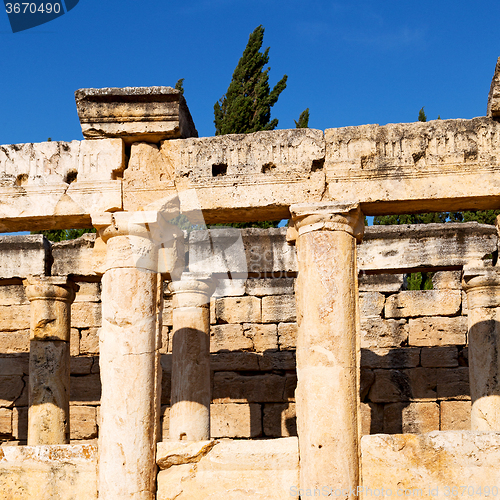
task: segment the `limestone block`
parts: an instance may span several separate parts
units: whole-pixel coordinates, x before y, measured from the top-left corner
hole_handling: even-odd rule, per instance
[[[70,356],[78,356],[80,353],[80,334],[79,330],[75,328],[71,328],[70,331]]]
[[[96,407],[79,406],[70,406],[70,440],[89,439],[97,438]]]
[[[78,357],[72,357],[70,360],[70,373],[73,375],[86,375],[91,373],[91,370],[94,363],[94,358],[86,356],[80,356]]]
[[[469,368],[460,366],[456,368],[441,368],[437,369],[437,393],[438,399],[449,399],[470,400],[469,373]]]
[[[364,292],[359,294],[359,302],[360,314],[361,318],[376,316],[380,316],[384,307],[385,300],[385,296],[378,292]]]
[[[0,451],[0,496],[5,499],[24,498],[35,498],[39,500],[68,499],[79,500],[97,500],[97,450],[96,446],[86,444],[74,445],[18,446],[3,447]]]
[[[100,327],[102,322],[102,305],[99,303],[78,302],[71,305],[71,326],[75,328],[91,328]]]
[[[261,296],[276,295],[294,295],[294,286],[295,278],[257,278],[255,279],[248,279],[246,282],[246,293],[249,295]]]
[[[440,428],[442,431],[461,430],[471,430],[471,401],[441,401],[440,406],[441,415]]]
[[[99,334],[100,328],[93,328],[85,328],[81,329],[80,334],[80,350],[81,354],[99,354]]]
[[[96,260],[94,254],[94,248],[96,240],[96,233],[84,233],[81,237],[71,240],[52,243],[52,253],[54,262],[52,266],[52,274],[55,275],[65,276],[71,274],[82,276],[96,276]],[[82,287],[81,293],[83,297],[86,293],[88,283]],[[99,299],[100,297],[100,285],[99,287]],[[98,285],[93,283],[91,285]],[[95,299],[90,301],[97,301]]]
[[[435,347],[422,348],[421,353],[421,367],[458,367],[458,350],[456,346],[437,346]]]
[[[0,408],[0,436],[5,437],[10,437],[12,434],[12,410],[5,408]]]
[[[462,276],[462,271],[441,271],[433,274],[432,279],[433,289],[457,289],[461,290],[462,288],[461,280]]]
[[[248,352],[226,352],[222,351],[211,355],[210,362],[211,370],[216,371],[223,371],[227,370],[236,371],[259,371],[259,361],[263,354]]]
[[[398,370],[375,370],[375,381],[370,390],[369,395],[369,401],[376,403],[381,403],[407,401],[412,398],[412,388],[408,376],[405,372]]]
[[[11,332],[0,332],[0,353],[20,353],[29,351],[29,341],[30,333],[29,329],[27,330],[23,330]]]
[[[212,404],[210,407],[210,433],[212,438],[253,438],[262,435],[261,408],[259,404],[242,404],[227,403],[223,404]]]
[[[12,410],[12,435],[14,439],[25,441],[27,440],[28,428],[28,407],[26,406],[24,407],[14,407]]]
[[[19,355],[0,355],[0,376],[7,376],[16,375],[20,376],[29,374],[28,358],[25,354],[21,354]]]
[[[156,87],[128,87],[122,88],[80,89],[75,92],[75,99],[84,138],[93,139],[112,137],[120,137],[129,143],[142,141],[156,143],[166,138],[189,137],[197,137],[197,133],[185,100],[181,92],[171,87],[154,86]]]
[[[499,124],[489,118],[482,117],[469,120],[438,120],[403,124],[369,125],[325,130],[326,149],[325,166],[329,200],[358,199],[365,215],[408,213],[413,210],[426,211],[442,211],[454,206],[461,210],[493,208],[490,197],[495,197],[499,191],[500,179],[495,179],[500,160],[495,154],[500,145]]]
[[[360,409],[361,427],[361,435],[373,434],[377,434],[383,432],[383,405],[372,403],[361,403]]]
[[[249,375],[241,375],[235,372],[217,372],[214,374],[213,389],[213,394],[212,398],[214,403],[245,402],[282,402],[285,388],[285,377],[275,374]]]
[[[77,291],[75,297],[74,302],[100,302],[100,282],[92,282],[78,281],[77,284],[79,286],[79,290]]]
[[[383,487],[385,491],[391,490],[393,496],[397,496],[399,490],[401,498],[408,496],[429,499],[448,499],[454,487],[458,497],[462,490],[460,485],[473,486],[476,492],[480,486],[482,492],[487,485],[491,496],[492,486],[498,486],[498,470],[500,466],[500,434],[463,431],[442,431],[419,435],[408,434],[400,435],[380,435],[364,436],[361,441],[363,484],[374,491]]]
[[[324,157],[324,143],[322,131],[309,129],[293,129],[258,132],[249,134],[232,134],[206,138],[163,141],[161,151],[165,158],[164,171],[176,170],[176,185],[180,191],[187,190],[196,191],[196,200],[184,198],[181,191],[181,211],[189,216],[202,209],[206,224],[265,217],[261,220],[278,220],[289,216],[288,208],[291,204],[303,201],[306,192],[310,201],[320,201],[324,187],[323,161]]]
[[[363,349],[361,355],[361,366],[368,368],[384,368],[391,369],[418,367],[420,360],[420,348],[403,347],[396,349],[381,348]]]
[[[8,375],[6,376],[0,376],[0,386],[2,389],[0,393],[0,407],[12,407],[15,403],[20,405],[24,402],[27,404],[26,396],[25,401],[21,401],[20,399],[23,394],[25,390],[25,382],[21,375]]]
[[[210,323],[211,325],[216,324],[217,319],[216,316],[216,299],[212,297],[210,299],[210,313],[209,311],[210,319]]]
[[[30,328],[30,305],[12,305],[10,306],[0,306],[0,331],[6,332],[9,331],[13,332]]]
[[[285,370],[291,370],[295,371],[296,367],[296,360],[295,351],[288,351],[266,351],[257,357],[260,371]]]
[[[487,111],[486,116],[490,117],[497,120],[500,115],[500,58],[498,58],[488,97]]]
[[[363,271],[360,271],[358,278],[358,288],[360,292],[368,292],[373,291],[389,293],[392,292],[397,292],[402,290],[404,282],[404,275],[400,274],[367,274]],[[365,234],[369,229],[370,228],[365,228]]]
[[[277,325],[271,324],[265,325],[259,324],[243,323],[244,336],[250,339],[253,345],[252,349],[257,352],[263,352],[269,350],[277,350],[278,348]]]
[[[161,432],[160,441],[167,440],[169,436],[169,419],[170,407],[166,405],[162,405],[161,408],[160,420]]]
[[[361,367],[359,381],[359,385],[360,401],[364,401],[369,391],[375,380],[375,375],[372,369],[362,368]]]
[[[261,301],[259,298],[251,296],[247,296],[243,297],[232,297],[217,299],[216,304],[216,316],[218,320],[224,323],[243,323],[245,322],[260,323],[261,319]]]
[[[26,296],[24,286],[21,284],[17,285],[8,285],[0,286],[0,306],[21,305],[30,304]],[[3,264],[2,266],[2,272],[3,270]]]
[[[158,500],[180,500],[210,498],[270,498],[278,500],[288,499],[292,496],[298,496],[298,442],[296,437],[268,440],[237,440],[207,441],[199,443],[181,443],[163,442],[157,444],[157,460],[161,469],[158,475]],[[178,464],[165,468],[172,463]]]
[[[462,345],[466,344],[467,324],[467,318],[463,316],[457,317],[440,317],[418,318],[409,320],[409,344],[417,346]]]
[[[278,341],[280,350],[291,349],[296,349],[297,329],[297,323],[278,323]]]
[[[417,403],[395,403],[384,405],[384,433],[388,434],[411,433],[420,434],[439,429],[440,416],[438,403],[432,402]]]
[[[2,235],[0,238],[0,278],[13,278],[15,277],[24,278],[30,275],[40,275],[47,274],[50,266],[50,242],[42,235]],[[8,300],[2,299],[1,305],[22,304],[26,303],[23,299],[24,294],[21,292],[15,293],[11,285],[1,293],[13,291],[15,297],[19,297],[20,301],[11,298]]]
[[[100,403],[101,391],[100,374],[91,374],[84,376],[71,376],[70,387],[70,395],[71,405],[89,405],[87,404],[97,405]]]
[[[245,279],[222,279],[218,281],[217,286],[213,295],[216,297],[241,296],[245,295]]]
[[[168,299],[164,300],[163,305],[164,303],[162,314],[162,324],[168,326],[173,326],[173,315],[172,317],[173,310],[172,305],[172,301],[169,297]]]
[[[289,402],[291,403],[277,404],[272,403],[264,405],[263,422],[264,435],[268,437],[282,437],[297,436],[296,410],[295,403]]]
[[[363,318],[361,321],[361,347],[365,348],[380,347],[378,348],[398,347],[406,343],[408,339],[408,325],[405,319],[395,320],[391,319],[387,320],[377,317]]]
[[[398,318],[422,316],[451,316],[459,312],[461,303],[461,292],[458,290],[426,290],[422,291],[403,291],[390,296],[386,299],[385,310],[385,318]]]
[[[243,328],[241,324],[226,324],[222,325],[212,325],[210,329],[210,352],[217,352],[227,350],[231,351],[238,350],[244,350],[249,351],[253,349],[253,344],[252,339],[243,334]]]
[[[292,322],[296,321],[296,312],[295,295],[273,295],[271,296],[262,297],[262,322],[266,323],[279,322]]]

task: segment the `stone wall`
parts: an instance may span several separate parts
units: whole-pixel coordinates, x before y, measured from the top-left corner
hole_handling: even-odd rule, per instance
[[[359,290],[361,321],[361,409],[363,434],[421,432],[470,429],[470,400],[468,378],[467,333],[467,310],[460,282],[460,271],[435,273],[433,290],[407,292],[402,274],[360,274]],[[296,327],[293,256],[281,259],[282,273],[253,274],[245,279],[221,279],[211,303],[211,346],[212,388],[211,437],[260,438],[296,436],[295,405],[296,369],[295,365]],[[34,256],[17,274],[0,280],[0,435],[3,440],[24,444],[26,439],[28,398],[29,303],[25,296],[22,278],[30,274],[30,268],[45,269],[44,260],[50,262],[53,274],[73,274],[80,288],[72,305],[70,426],[72,442],[96,439],[98,432],[100,391],[98,334],[101,323],[100,280],[90,269],[94,235],[87,235],[79,240],[54,244],[50,252],[41,252],[48,244],[38,239],[38,247],[27,249],[21,254]],[[170,392],[172,311],[170,296],[165,286],[162,359],[163,374],[162,395],[162,425],[164,436],[168,435]]]

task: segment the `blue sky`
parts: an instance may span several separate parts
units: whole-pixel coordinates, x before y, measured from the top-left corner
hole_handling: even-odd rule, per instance
[[[288,86],[273,109],[272,116],[279,119],[278,128],[292,128],[301,111],[310,107],[310,127],[322,129],[352,125],[416,121],[419,109],[424,105],[428,118],[469,118],[485,115],[488,92],[496,60],[500,53],[498,30],[500,2],[496,0],[471,2],[458,0],[420,1],[323,1],[199,0],[176,2],[148,0],[81,0],[73,10],[53,21],[30,30],[12,34],[5,11],[0,12],[1,75],[0,82],[0,144],[78,139],[82,138],[74,101],[74,90],[85,87],[106,87],[172,85],[180,78],[185,78],[185,95],[200,136],[214,135],[213,105],[226,91],[234,69],[254,28],[261,23],[265,28],[264,47],[270,47],[271,85],[275,84],[283,74],[288,74]]]

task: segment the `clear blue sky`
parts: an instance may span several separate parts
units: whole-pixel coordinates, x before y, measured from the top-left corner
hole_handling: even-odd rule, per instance
[[[310,107],[310,127],[321,129],[360,124],[416,121],[419,109],[424,105],[428,118],[469,118],[485,115],[488,92],[496,60],[500,53],[498,25],[500,18],[500,1],[425,0],[333,1],[189,0],[174,2],[147,0],[81,0],[73,10],[54,21],[28,31],[12,34],[3,5],[0,14],[1,71],[0,86],[0,144],[78,139],[82,138],[74,101],[74,90],[84,87],[106,87],[172,85],[180,78],[185,78],[185,95],[200,136],[214,135],[213,105],[227,89],[233,71],[254,28],[261,23],[265,28],[264,47],[270,46],[271,85],[275,84],[283,74],[288,74],[288,86],[273,109],[272,116],[279,119],[279,128],[292,128],[301,111]]]

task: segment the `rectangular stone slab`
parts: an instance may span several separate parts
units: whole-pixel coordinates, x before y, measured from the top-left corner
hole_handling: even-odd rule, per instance
[[[51,255],[51,249],[49,241],[41,234],[35,235],[6,235],[0,236],[0,278],[5,279],[18,277],[23,279],[29,275],[46,275],[50,274]]]

